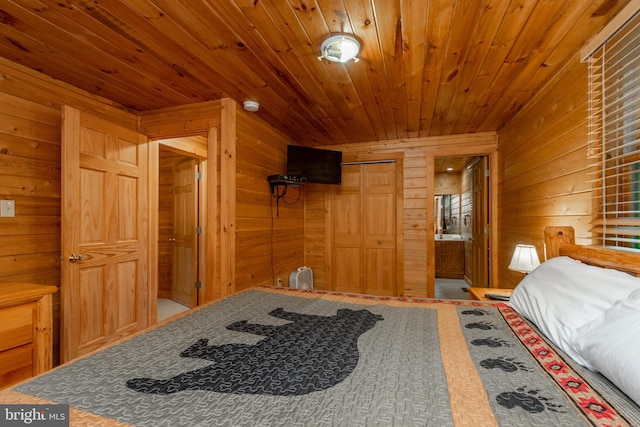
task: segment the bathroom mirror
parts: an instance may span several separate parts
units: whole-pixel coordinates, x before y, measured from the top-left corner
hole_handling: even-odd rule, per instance
[[[460,194],[442,194],[435,196],[435,214],[436,234],[460,234],[459,212],[460,206]]]

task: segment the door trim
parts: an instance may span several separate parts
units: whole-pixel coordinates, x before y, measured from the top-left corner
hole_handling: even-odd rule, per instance
[[[216,128],[211,128],[207,135],[198,134],[189,136],[203,136],[207,141],[208,149],[204,151],[180,139],[188,135],[185,135],[162,139],[149,140],[149,154],[150,195],[151,201],[149,210],[153,213],[150,217],[150,230],[153,259],[150,263],[154,271],[154,279],[150,278],[149,303],[149,324],[157,323],[158,275],[158,270],[157,266],[158,254],[159,223],[157,214],[159,207],[158,193],[159,189],[159,154],[160,146],[183,156],[193,158],[200,161],[201,183],[204,188],[199,189],[201,202],[199,206],[200,225],[202,229],[202,239],[199,239],[198,248],[199,259],[198,272],[202,286],[197,291],[197,302],[201,304],[211,300],[210,295],[215,295],[212,288],[214,281],[214,276],[210,276],[210,272],[215,271],[215,258],[210,259],[207,255],[211,246],[215,247],[215,234],[213,234],[213,242],[210,228],[215,233],[215,224],[208,225],[208,211],[216,212],[208,208],[211,201],[215,203],[215,199],[208,196],[211,184],[211,174],[207,173],[209,164],[208,157],[212,140],[216,142],[217,136]]]

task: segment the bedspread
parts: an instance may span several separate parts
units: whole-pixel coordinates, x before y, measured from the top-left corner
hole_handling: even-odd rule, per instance
[[[621,405],[598,390],[507,305],[475,302],[371,297],[312,291],[264,288],[248,290],[201,308],[90,355],[71,362],[0,393],[1,403],[62,403],[71,405],[71,425],[205,426],[393,426],[583,426],[630,426],[637,415],[637,407]]]

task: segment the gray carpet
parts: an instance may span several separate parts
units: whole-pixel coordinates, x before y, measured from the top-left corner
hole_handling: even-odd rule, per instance
[[[463,280],[436,278],[435,298],[440,299],[456,299],[469,300],[469,294],[462,289],[468,289],[467,283]]]

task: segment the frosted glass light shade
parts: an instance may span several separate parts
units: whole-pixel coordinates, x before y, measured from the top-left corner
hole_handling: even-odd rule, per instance
[[[360,44],[357,39],[349,35],[335,35],[326,39],[321,46],[321,55],[317,58],[321,60],[324,58],[332,62],[337,62],[344,63],[350,60],[356,62],[360,59],[357,56],[360,50]]]

